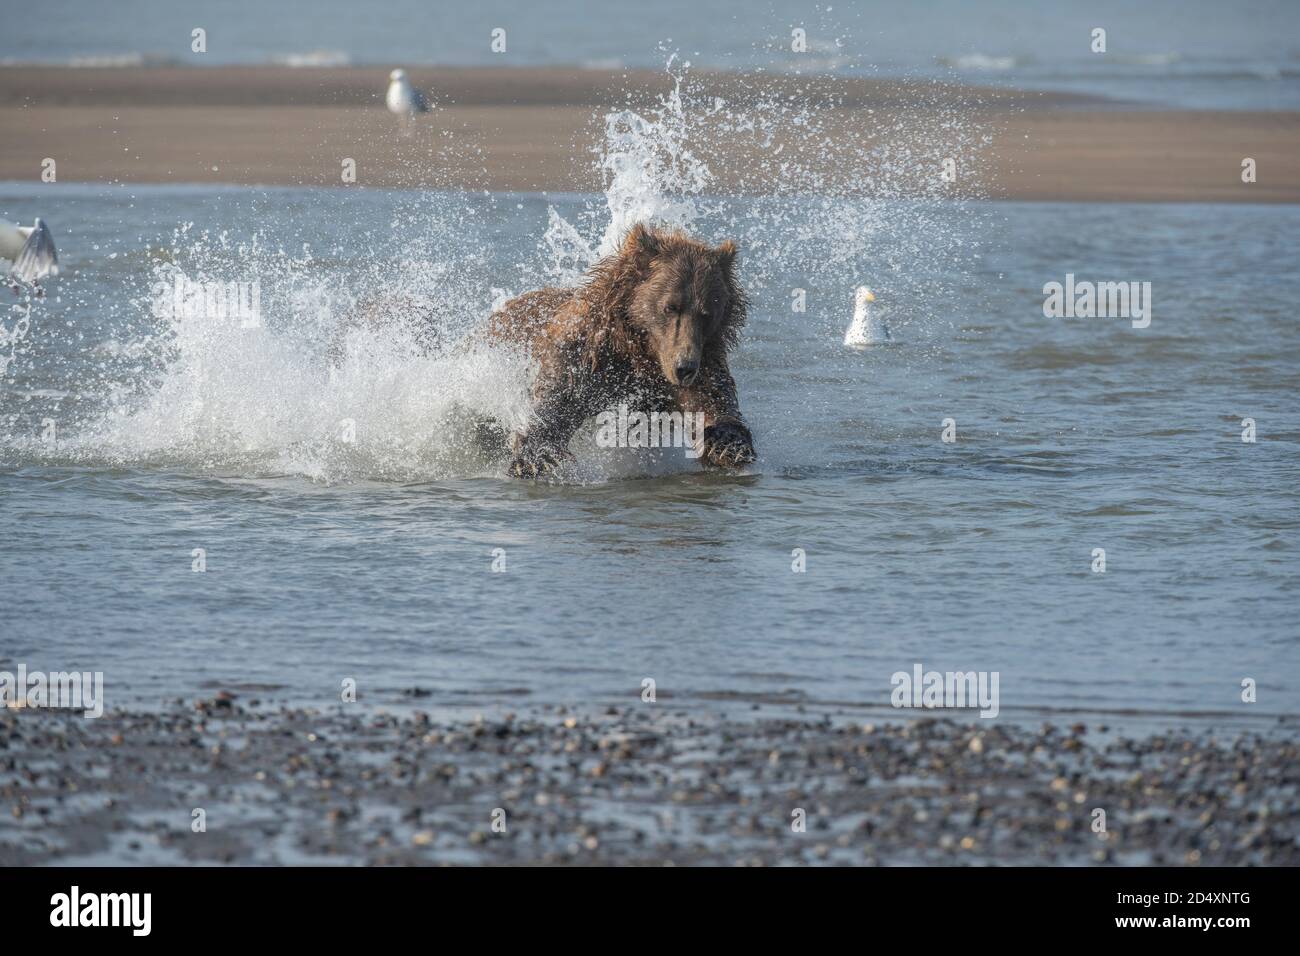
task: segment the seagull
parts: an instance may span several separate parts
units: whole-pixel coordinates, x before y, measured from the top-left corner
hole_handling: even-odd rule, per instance
[[[855,309],[852,322],[845,335],[844,342],[845,346],[858,347],[889,342],[892,338],[887,326],[881,317],[872,313],[868,306],[875,301],[875,296],[869,288],[863,286],[857,288],[855,295]]]
[[[58,274],[59,270],[56,250],[50,231],[42,219],[36,218],[32,227],[19,226],[0,219],[0,259],[13,260],[8,274],[11,287],[17,293],[20,283],[29,283],[36,287],[39,279]]]
[[[399,68],[391,71],[389,84],[386,95],[386,105],[389,110],[400,117],[403,131],[409,136],[411,123],[416,113],[426,113],[430,111],[430,105],[424,94],[411,86],[405,70]]]

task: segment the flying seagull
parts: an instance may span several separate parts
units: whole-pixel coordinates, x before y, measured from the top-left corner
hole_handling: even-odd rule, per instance
[[[403,132],[409,134],[414,116],[419,113],[426,113],[430,111],[430,105],[425,95],[420,91],[412,87],[405,70],[399,68],[391,71],[386,97],[387,108],[401,119]]]
[[[36,217],[33,227],[23,227],[0,219],[0,258],[13,260],[8,275],[10,285],[17,293],[20,283],[29,283],[35,286],[39,280],[47,276],[57,275],[59,271],[57,254],[51,233],[43,220]]]

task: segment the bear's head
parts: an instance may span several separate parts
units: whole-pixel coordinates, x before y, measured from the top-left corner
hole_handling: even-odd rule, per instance
[[[619,252],[597,265],[585,294],[595,307],[589,336],[593,365],[602,360],[598,352],[611,349],[617,354],[655,364],[669,384],[685,386],[693,383],[707,355],[726,352],[734,345],[745,318],[746,299],[734,276],[737,248],[730,240],[714,248],[679,233],[656,232],[638,224],[626,235]]]

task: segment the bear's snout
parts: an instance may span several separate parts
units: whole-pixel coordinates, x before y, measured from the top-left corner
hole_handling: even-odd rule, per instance
[[[692,384],[698,373],[700,364],[698,360],[688,359],[683,359],[678,361],[674,370],[675,376],[676,384],[681,385],[688,385]]]

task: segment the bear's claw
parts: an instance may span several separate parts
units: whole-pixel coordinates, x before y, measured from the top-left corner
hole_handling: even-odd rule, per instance
[[[539,479],[548,477],[558,470],[560,461],[565,457],[562,453],[551,449],[522,450],[511,462],[508,472],[512,477],[530,479]]]
[[[756,459],[751,433],[745,426],[730,422],[720,422],[705,428],[703,449],[701,457],[705,463],[720,467],[733,468],[753,463]]]

